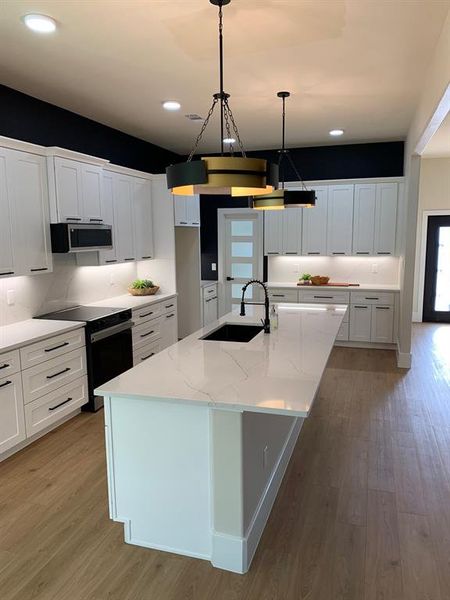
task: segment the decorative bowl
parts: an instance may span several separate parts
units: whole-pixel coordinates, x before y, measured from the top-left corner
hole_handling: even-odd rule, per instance
[[[330,279],[328,276],[323,276],[318,275],[311,277],[311,281],[312,285],[327,285]]]
[[[152,295],[156,294],[159,289],[160,289],[159,286],[153,286],[155,287],[150,287],[137,289],[133,288],[128,288],[128,292],[133,296],[145,296]]]

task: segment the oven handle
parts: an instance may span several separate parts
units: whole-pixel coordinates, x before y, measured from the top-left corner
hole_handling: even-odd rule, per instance
[[[133,322],[130,320],[125,322],[91,334],[90,337],[90,342],[94,343],[116,334],[129,329],[133,326]]]

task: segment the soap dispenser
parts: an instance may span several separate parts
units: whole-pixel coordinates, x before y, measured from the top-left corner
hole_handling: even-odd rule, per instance
[[[271,329],[273,329],[274,330],[278,328],[278,313],[276,309],[275,305],[272,305],[270,313],[270,323]]]

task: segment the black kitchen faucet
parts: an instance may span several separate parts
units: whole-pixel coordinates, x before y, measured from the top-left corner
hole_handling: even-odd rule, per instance
[[[242,294],[241,303],[240,316],[245,316],[245,305],[265,305],[265,318],[260,320],[264,327],[264,333],[270,333],[269,299],[267,287],[261,280],[252,279],[245,284],[242,288]],[[258,284],[262,286],[264,290],[265,298],[264,302],[251,302],[245,301],[245,293],[248,286],[253,284]]]

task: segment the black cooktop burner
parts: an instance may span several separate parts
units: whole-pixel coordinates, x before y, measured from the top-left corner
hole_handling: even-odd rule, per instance
[[[35,318],[43,319],[88,322],[104,318],[117,313],[123,312],[126,308],[97,307],[86,306],[79,306],[61,310],[42,315]]]

